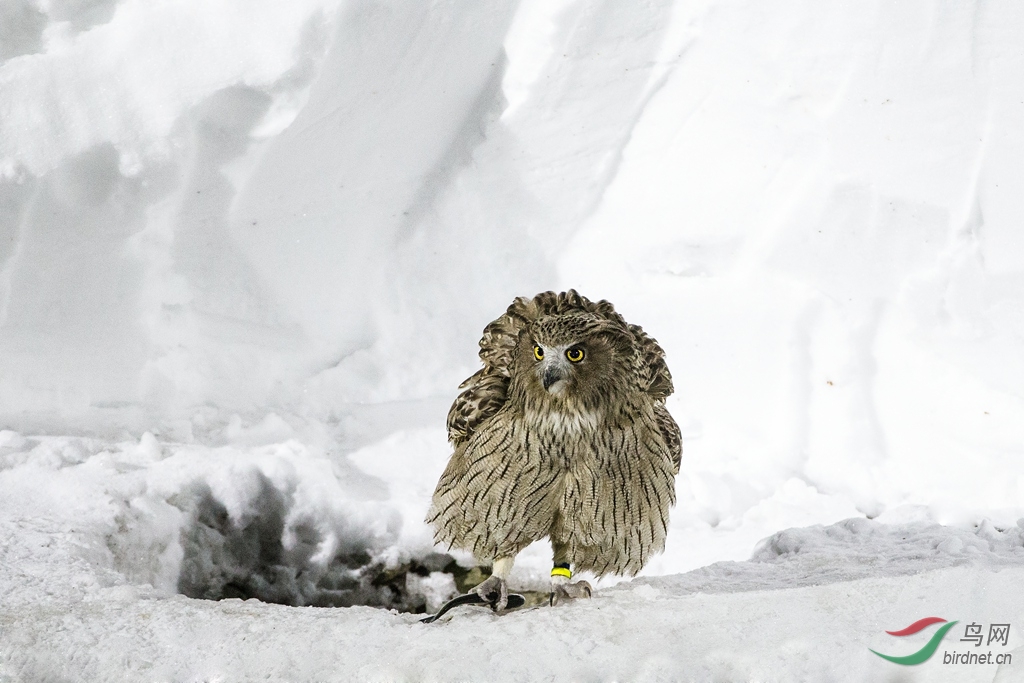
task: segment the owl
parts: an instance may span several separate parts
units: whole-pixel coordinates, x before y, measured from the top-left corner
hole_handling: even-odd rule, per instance
[[[664,549],[670,507],[675,503],[674,480],[680,465],[682,447],[680,430],[664,404],[674,387],[661,347],[638,326],[627,323],[608,301],[593,302],[571,290],[515,299],[503,315],[485,327],[479,346],[483,367],[465,381],[448,415],[447,430],[455,450],[437,484],[427,517],[437,543],[470,551],[481,563],[492,563],[492,576],[473,590],[498,611],[507,604],[506,581],[518,553],[533,542],[548,537],[552,546],[551,603],[592,594],[587,581],[570,582],[573,572],[636,575],[652,555]]]

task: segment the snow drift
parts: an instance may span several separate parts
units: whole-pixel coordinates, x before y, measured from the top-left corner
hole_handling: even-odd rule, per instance
[[[384,514],[358,518],[335,488],[349,477],[326,478],[300,444],[202,452],[195,447],[165,450],[150,437],[105,451],[96,441],[64,438],[20,441],[8,431],[3,436],[4,469],[0,473],[1,574],[0,681],[247,680],[258,678],[337,681],[390,680],[850,680],[1019,681],[1014,665],[943,666],[942,656],[971,647],[950,636],[939,654],[918,668],[900,667],[873,655],[871,649],[900,655],[922,646],[924,635],[894,644],[885,631],[903,627],[928,614],[965,624],[1011,623],[1008,640],[985,649],[1020,660],[1024,651],[1018,616],[1024,608],[1018,587],[1024,576],[1024,529],[999,530],[988,523],[969,531],[924,522],[889,524],[855,518],[834,525],[785,530],[763,540],[749,562],[719,562],[688,573],[642,579],[599,590],[593,599],[555,608],[535,607],[497,617],[484,608],[464,608],[432,625],[419,624],[418,616],[365,607],[342,609],[290,607],[228,597],[218,602],[173,596],[174,565],[187,555],[192,534],[179,535],[177,525],[187,505],[174,493],[185,482],[205,480],[231,519],[242,520],[262,501],[265,527],[279,521],[287,538],[285,552],[313,567],[341,547],[309,543],[314,537],[361,538],[364,550],[394,537]],[[291,505],[267,491],[282,484],[291,487]],[[364,503],[359,510],[380,512],[379,503]],[[322,524],[332,518],[347,529]],[[276,505],[281,515],[265,514]]]

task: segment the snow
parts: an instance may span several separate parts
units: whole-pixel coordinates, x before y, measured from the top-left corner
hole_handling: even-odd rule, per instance
[[[0,601],[0,680],[543,680],[1020,680],[1024,487],[1024,204],[1020,201],[1024,147],[1024,8],[1007,3],[670,1],[440,2],[419,7],[383,0],[256,2],[15,0],[0,6]],[[668,403],[684,434],[684,455],[667,548],[635,581],[602,581],[592,601],[496,616],[470,607],[427,628],[413,615],[369,607],[323,607],[385,600],[366,568],[409,568],[402,598],[433,608],[458,588],[421,518],[448,453],[443,417],[460,381],[475,370],[478,334],[516,296],[572,287],[591,298],[607,298],[664,345],[678,390]],[[942,666],[898,667],[869,652],[911,653],[932,631],[898,640],[883,633],[932,615],[967,623],[1011,623],[1012,666]],[[513,587],[543,590],[550,550],[537,543],[516,560]],[[240,586],[288,605],[185,597],[224,597]],[[956,626],[941,647],[965,651]]]
[[[534,607],[496,617],[484,608],[463,608],[433,625],[418,624],[419,616],[363,607],[343,609],[298,608],[234,599],[215,602],[168,595],[141,583],[100,584],[66,546],[75,543],[73,531],[57,529],[36,516],[6,548],[5,563],[20,552],[17,576],[5,576],[5,603],[0,608],[6,651],[0,672],[13,680],[319,680],[324,681],[485,679],[500,681],[553,680],[885,680],[972,681],[1019,680],[1012,667],[950,667],[935,664],[902,674],[868,650],[905,654],[922,646],[924,635],[896,645],[883,631],[899,629],[927,614],[967,623],[1011,623],[1024,607],[1018,586],[1024,577],[1024,531],[1016,527],[1001,532],[986,524],[973,532],[925,523],[884,524],[863,519],[778,533],[761,544],[750,562],[719,562],[685,574],[641,579],[599,591],[593,599],[556,608]],[[1022,635],[1012,629],[1007,644],[985,650],[1024,656]],[[46,557],[45,591],[31,580],[40,576],[31,555]],[[943,651],[964,651],[968,647],[949,638]],[[50,547],[43,553],[36,547],[45,537]]]

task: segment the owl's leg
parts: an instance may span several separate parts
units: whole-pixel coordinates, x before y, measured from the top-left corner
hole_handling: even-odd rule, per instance
[[[493,609],[497,611],[504,610],[507,605],[508,595],[506,580],[510,573],[514,562],[514,557],[497,558],[493,564],[491,576],[473,589],[472,592],[477,594],[490,604]]]
[[[549,605],[554,606],[567,599],[588,598],[592,596],[592,588],[588,582],[583,580],[574,583],[570,582],[572,574],[567,556],[567,547],[561,544],[552,541],[554,560],[554,566],[551,572],[551,592],[549,598]]]

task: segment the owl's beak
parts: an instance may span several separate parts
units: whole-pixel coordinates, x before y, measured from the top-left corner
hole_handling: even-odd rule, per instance
[[[542,378],[542,382],[544,389],[556,394],[561,387],[556,387],[552,392],[552,387],[566,379],[566,374],[563,368],[555,364],[551,364],[546,367]]]

